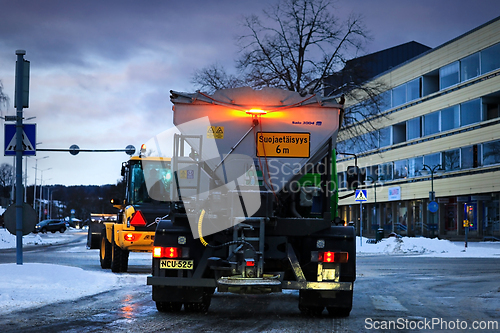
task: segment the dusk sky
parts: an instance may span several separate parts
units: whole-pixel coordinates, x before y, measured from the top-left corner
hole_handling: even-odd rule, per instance
[[[10,106],[1,110],[2,116],[15,115],[14,102],[15,50],[26,50],[25,58],[31,63],[30,92],[30,107],[24,110],[24,118],[37,117],[27,123],[36,123],[38,148],[68,148],[74,143],[85,149],[122,149],[132,143],[138,150],[141,144],[172,126],[172,115],[169,90],[194,92],[196,88],[190,83],[193,71],[217,62],[229,70],[234,69],[234,59],[238,56],[235,38],[246,32],[239,23],[245,15],[256,14],[262,17],[262,10],[278,0],[216,0],[192,1],[148,0],[138,1],[74,0],[0,0],[0,79],[10,100]],[[359,55],[378,51],[412,40],[434,48],[500,15],[500,0],[467,1],[463,0],[338,0],[336,16],[341,20],[351,13],[361,14],[367,30],[373,38]],[[38,184],[43,169],[43,184],[84,185],[114,184],[119,180],[121,163],[129,157],[124,153],[81,153],[75,157],[66,152],[38,152]],[[35,158],[28,158],[28,185],[34,184]],[[0,162],[12,164],[13,157],[6,157],[1,153]],[[1,119],[2,143],[4,128]]]

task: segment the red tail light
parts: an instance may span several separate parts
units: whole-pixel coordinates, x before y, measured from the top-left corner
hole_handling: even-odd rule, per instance
[[[146,226],[146,220],[143,215],[141,211],[136,211],[132,216],[130,221],[130,225],[133,226]]]
[[[181,248],[179,247],[155,247],[153,250],[153,257],[158,258],[177,258],[181,257],[182,253]]]
[[[125,233],[124,239],[127,241],[136,241],[134,240],[138,239],[138,235],[133,233],[127,233],[126,235]]]
[[[332,263],[347,263],[348,261],[348,252],[334,252],[329,251],[325,252],[319,252],[318,255],[318,260],[319,262]]]

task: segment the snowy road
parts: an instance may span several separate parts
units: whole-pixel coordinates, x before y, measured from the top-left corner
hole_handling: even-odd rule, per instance
[[[156,332],[162,331],[183,332],[199,331],[210,332],[366,332],[394,325],[385,332],[402,331],[438,331],[445,326],[458,325],[463,329],[465,324],[473,333],[472,325],[500,325],[500,267],[499,244],[472,244],[467,253],[457,250],[448,243],[424,244],[425,239],[420,239],[420,245],[410,243],[417,240],[406,240],[404,245],[391,240],[374,245],[363,244],[363,250],[358,253],[353,309],[349,318],[336,319],[327,317],[311,318],[301,316],[297,306],[298,292],[264,295],[238,295],[215,293],[208,314],[166,314],[157,312],[151,297],[151,288],[145,284],[150,264],[147,255],[141,254],[131,260],[131,273],[116,274],[99,269],[98,250],[86,250],[83,236],[74,231],[74,235],[41,235],[51,237],[74,237],[75,242],[69,244],[26,248],[24,269],[36,269],[33,274],[19,274],[20,267],[14,264],[0,264],[0,277],[5,282],[0,285],[0,326],[2,332]],[[0,250],[0,263],[15,262],[15,250]],[[488,253],[487,258],[470,258],[473,248],[479,248],[478,257]],[[498,332],[495,326],[480,332]],[[65,299],[54,298],[66,293],[69,297]],[[23,301],[16,303],[8,297]]]

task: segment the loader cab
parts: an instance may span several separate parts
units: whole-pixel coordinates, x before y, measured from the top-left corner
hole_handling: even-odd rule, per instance
[[[170,158],[152,157],[132,157],[129,161],[124,164],[122,170],[122,174],[126,177],[127,183],[126,200],[127,204],[134,205],[163,204],[167,205],[170,201],[170,195],[172,178],[171,163]]]

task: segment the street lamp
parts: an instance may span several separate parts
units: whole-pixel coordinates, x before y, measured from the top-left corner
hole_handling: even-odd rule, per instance
[[[45,157],[38,158],[34,158],[36,162],[35,163],[35,168],[34,166],[35,172],[35,181],[34,186],[33,203],[33,208],[36,209],[36,182],[37,176],[36,178],[37,168],[37,164],[38,160],[49,158],[49,156],[43,156]]]
[[[382,185],[383,185],[383,176],[379,176],[375,178],[372,177],[367,175],[366,178],[368,179],[363,182],[367,185],[371,185],[373,182],[374,186],[374,195],[375,215],[375,219],[379,227],[379,229],[383,229],[383,226],[381,220],[379,219],[378,212],[378,207],[376,195],[377,191],[377,184]]]
[[[435,201],[435,195],[433,183],[434,179],[434,174],[441,176],[444,171],[445,170],[441,169],[441,165],[439,164],[432,167],[428,166],[429,165],[424,164],[423,169],[418,172],[422,175],[427,176],[430,172],[431,176],[431,192],[429,192],[429,199],[428,210],[427,208],[428,214],[432,212],[432,219],[434,223],[435,215],[434,215],[437,211],[438,207]],[[423,231],[424,227],[422,222],[421,232],[423,237]]]
[[[40,185],[41,189],[40,189],[39,206],[39,221],[41,218],[41,212],[42,204],[41,204],[43,193],[43,172],[46,171],[53,169],[51,168],[46,168],[48,169],[41,170],[41,180]]]

